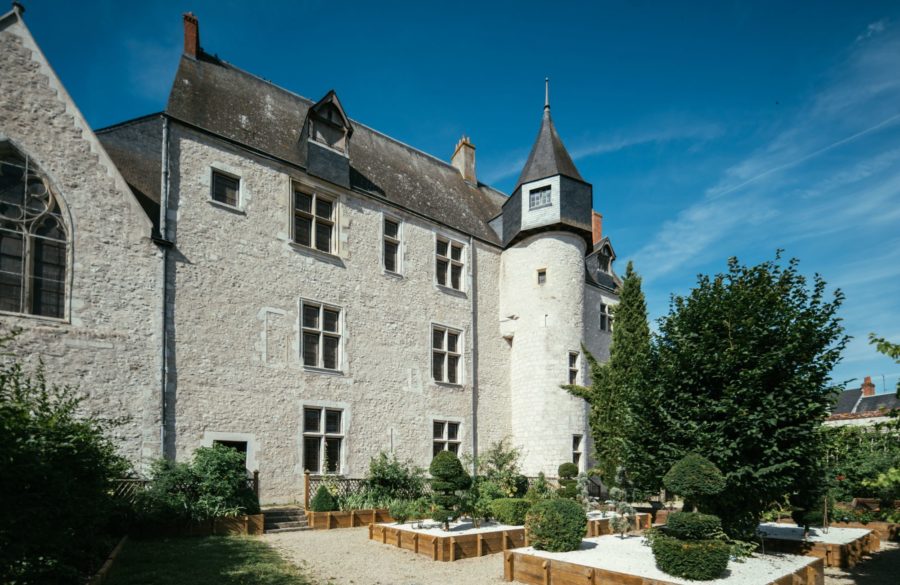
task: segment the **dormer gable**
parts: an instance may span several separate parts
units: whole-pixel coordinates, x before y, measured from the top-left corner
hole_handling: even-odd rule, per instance
[[[335,91],[331,89],[325,96],[308,109],[303,135],[306,139],[307,163],[307,170],[310,174],[347,188],[350,186],[350,174],[349,153],[350,139],[353,133],[353,127]]]

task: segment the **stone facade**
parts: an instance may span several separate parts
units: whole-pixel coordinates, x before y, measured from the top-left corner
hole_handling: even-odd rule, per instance
[[[573,458],[573,435],[582,436],[580,467],[589,468],[591,447],[586,405],[560,388],[569,377],[569,352],[577,352],[577,383],[590,383],[581,343],[602,360],[608,355],[610,333],[600,328],[597,308],[616,303],[615,285],[601,286],[586,272],[590,216],[557,225],[563,215],[590,204],[590,184],[551,174],[530,184],[553,186],[553,205],[531,215],[526,194],[508,199],[522,204],[501,221],[517,230],[509,246],[489,225],[507,199],[446,164],[370,130],[352,138],[346,165],[375,186],[366,190],[351,182],[327,180],[288,156],[276,155],[168,112],[100,132],[102,144],[78,114],[15,11],[0,20],[2,58],[0,139],[13,142],[48,174],[68,212],[72,253],[66,318],[57,321],[3,313],[2,325],[23,327],[20,346],[32,359],[42,355],[51,379],[80,384],[90,397],[89,405],[105,413],[132,417],[117,433],[123,452],[140,468],[158,456],[189,460],[196,448],[219,441],[244,443],[248,468],[259,471],[263,502],[301,500],[304,470],[310,467],[304,447],[304,408],[340,411],[340,474],[363,477],[374,454],[387,450],[426,468],[433,455],[435,420],[458,424],[459,452],[471,455],[506,437],[524,452],[524,473],[555,475],[558,465]],[[335,203],[332,254],[294,243],[294,189],[324,196]],[[304,365],[302,308],[306,302],[339,313],[338,366],[330,370]],[[459,331],[461,363],[458,383],[435,382],[432,373],[433,327]],[[462,246],[463,277],[460,291],[438,285],[436,248],[439,238]],[[265,85],[265,116],[309,107],[305,100]],[[383,269],[384,219],[399,223],[399,268],[394,274]],[[240,182],[236,206],[213,200],[213,176],[217,171]],[[198,47],[186,52],[185,72],[209,66],[209,75],[237,75],[220,63],[202,62]],[[408,173],[387,188],[370,149],[380,146],[388,153],[392,176]],[[426,189],[461,199],[448,208],[415,193]],[[474,146],[470,149],[461,171],[474,175]],[[253,129],[245,116],[228,111],[249,136]],[[551,126],[554,150],[564,148]],[[545,269],[546,282],[537,282],[536,270]],[[289,156],[297,140],[283,140]],[[411,192],[404,201],[391,188]]]

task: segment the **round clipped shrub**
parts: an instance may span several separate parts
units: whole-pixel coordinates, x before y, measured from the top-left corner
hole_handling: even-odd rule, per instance
[[[432,478],[431,485],[433,493],[433,520],[443,524],[445,530],[449,530],[449,522],[456,519],[460,515],[463,501],[457,492],[468,489],[471,484],[471,478],[462,466],[457,456],[449,451],[441,451],[433,460],[429,468]]]
[[[691,512],[676,512],[669,515],[665,529],[666,534],[679,539],[693,541],[715,539],[722,533],[722,524],[720,518],[714,515]]]
[[[535,549],[556,552],[565,552],[575,550],[579,547],[586,531],[587,519],[584,509],[576,501],[565,499],[540,500],[526,513],[525,527],[527,539]]]
[[[702,498],[716,495],[722,491],[726,484],[725,478],[719,469],[714,464],[704,457],[694,453],[687,455],[673,465],[663,478],[663,482],[666,488],[695,505]]]
[[[525,522],[526,515],[532,506],[531,502],[527,500],[519,498],[500,498],[492,501],[490,505],[493,516],[499,523],[516,526],[523,525]]]
[[[321,485],[310,502],[310,507],[313,512],[325,512],[338,510],[338,504],[326,486]]]
[[[726,571],[731,549],[728,543],[720,540],[702,540],[686,541],[660,534],[653,538],[652,549],[656,562],[657,568],[670,575],[693,580],[711,580],[721,577]]]
[[[560,479],[570,479],[574,478],[578,475],[579,471],[577,465],[571,462],[567,462],[562,464],[558,467],[558,474]]]

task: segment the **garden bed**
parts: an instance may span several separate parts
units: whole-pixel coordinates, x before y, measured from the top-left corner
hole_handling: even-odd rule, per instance
[[[609,535],[584,540],[580,549],[572,552],[555,553],[525,548],[504,552],[504,579],[534,585],[575,585],[696,585],[698,582],[670,576],[657,569],[651,548],[643,544],[643,539],[636,537],[621,538]],[[772,584],[805,585],[822,585],[824,578],[824,563],[821,559],[792,555],[755,555],[740,563],[730,562],[726,577],[704,582],[714,585],[768,585]]]
[[[777,551],[816,557],[824,560],[826,566],[844,568],[852,567],[862,560],[863,556],[878,551],[880,547],[880,541],[878,535],[870,529],[830,527],[827,533],[822,528],[811,528],[805,538],[803,528],[775,523],[764,523],[759,526],[759,532],[763,535],[766,551]]]
[[[322,529],[320,530],[358,527],[376,523],[389,523],[394,521],[386,509],[372,509],[368,510],[359,510],[341,511],[321,512],[305,511],[309,527],[313,529]]]
[[[830,527],[839,528],[858,528],[872,530],[878,536],[881,541],[887,541],[900,542],[900,524],[881,521],[871,521],[866,523],[858,522],[834,522],[830,523]],[[794,521],[789,519],[783,519],[778,521],[781,524],[796,525]]]
[[[586,534],[587,537],[592,537],[601,536],[614,533],[610,524],[612,518],[618,515],[614,512],[607,512],[605,517],[601,517],[600,512],[593,512],[588,514],[588,520]],[[651,515],[648,513],[637,513],[635,516],[635,526],[632,530],[642,531],[651,527]]]
[[[451,531],[444,531],[438,523],[426,522],[421,529],[412,524],[393,525],[369,524],[369,539],[427,556],[436,561],[453,561],[496,553],[526,545],[525,532],[524,527],[504,525],[490,522],[483,524],[481,528],[476,528],[469,522],[451,522]]]

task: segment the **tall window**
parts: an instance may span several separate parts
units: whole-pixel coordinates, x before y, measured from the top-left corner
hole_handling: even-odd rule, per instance
[[[389,272],[396,273],[400,273],[399,262],[400,236],[400,222],[391,219],[385,218],[383,224],[383,259],[384,269]]]
[[[344,437],[343,422],[343,411],[338,409],[311,407],[305,407],[303,423],[304,459],[304,469],[312,473],[321,473],[323,470],[330,473],[340,473],[343,441]]]
[[[216,170],[212,170],[212,191],[211,196],[214,201],[233,207],[239,207],[240,181],[238,177],[232,176]]]
[[[456,290],[462,290],[462,278],[464,265],[463,252],[463,245],[459,243],[443,238],[438,238],[436,242],[436,274],[438,285],[447,286]]]
[[[458,455],[460,444],[459,436],[460,422],[441,421],[435,420],[433,423],[433,457],[442,451],[449,451]]]
[[[432,329],[432,373],[434,381],[458,384],[460,377],[459,373],[461,361],[460,331],[434,325]]]
[[[583,435],[573,435],[572,442],[572,461],[575,465],[580,467],[580,463],[582,455],[582,449]]]
[[[603,331],[611,331],[612,329],[613,316],[610,310],[610,306],[604,303],[600,303],[600,329]]]
[[[294,194],[294,242],[303,246],[333,254],[335,223],[334,219],[335,207],[334,201],[318,194],[312,194],[297,190]]]
[[[0,310],[58,318],[65,317],[65,289],[67,262],[67,236],[60,207],[48,184],[40,175],[30,159],[19,154],[10,146],[0,143]]]
[[[551,187],[549,186],[539,188],[529,191],[529,209],[531,210],[549,206],[551,205]]]
[[[335,370],[340,370],[341,322],[341,309],[309,301],[303,300],[301,304],[302,337],[301,348],[303,363],[306,366]]]
[[[578,374],[579,370],[578,366],[579,354],[578,352],[569,352],[568,357],[568,384],[578,384]]]

